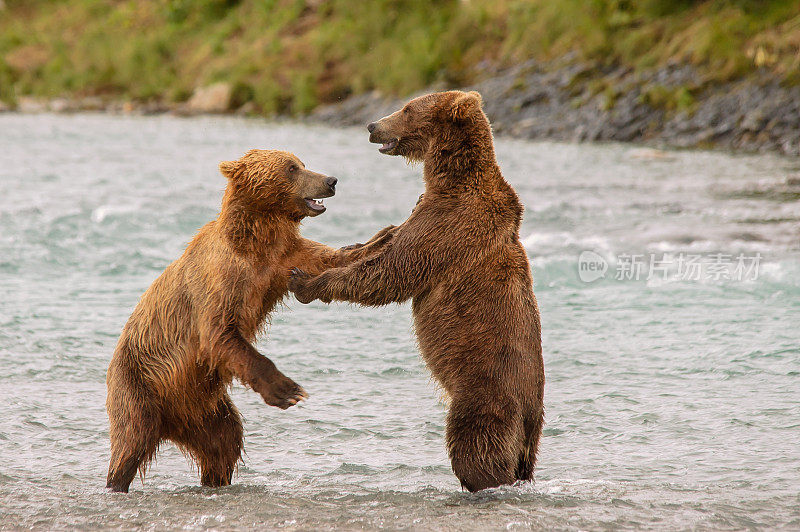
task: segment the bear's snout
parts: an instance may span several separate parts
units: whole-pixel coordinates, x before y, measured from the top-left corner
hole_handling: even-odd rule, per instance
[[[335,187],[339,180],[335,177],[330,176],[330,177],[325,178],[324,182],[331,190],[335,192]]]
[[[376,122],[372,122],[367,125],[367,129],[369,133],[373,133],[377,126],[377,124]]]

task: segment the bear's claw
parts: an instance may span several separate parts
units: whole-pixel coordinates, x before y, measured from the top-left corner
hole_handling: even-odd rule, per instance
[[[297,300],[304,304],[311,303],[315,298],[306,293],[307,283],[311,276],[303,270],[295,267],[291,271],[288,286],[288,290],[294,293]]]
[[[286,409],[308,398],[309,394],[299,385],[287,377],[283,376],[278,382],[273,382],[263,387],[259,392],[266,403],[282,409]]]

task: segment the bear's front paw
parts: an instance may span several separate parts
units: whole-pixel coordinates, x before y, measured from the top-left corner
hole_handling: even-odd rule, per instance
[[[317,299],[311,295],[308,285],[308,281],[312,278],[309,274],[298,268],[293,268],[291,271],[288,284],[289,291],[293,292],[298,301],[304,304],[309,303],[315,299]]]
[[[282,409],[286,409],[309,397],[308,393],[299,385],[289,378],[283,375],[280,375],[266,383],[259,383],[256,390],[268,405],[274,406]]]

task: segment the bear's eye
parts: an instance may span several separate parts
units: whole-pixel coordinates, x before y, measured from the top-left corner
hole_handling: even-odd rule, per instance
[[[406,107],[404,107],[402,111],[403,114],[407,114],[409,113],[409,109]]]
[[[297,169],[297,166],[295,165],[291,165],[288,170],[290,173],[294,173]]]

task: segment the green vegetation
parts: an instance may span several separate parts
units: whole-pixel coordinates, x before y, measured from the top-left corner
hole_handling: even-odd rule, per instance
[[[762,67],[789,84],[800,81],[800,11],[797,0],[374,0],[7,0],[0,14],[0,100],[13,101],[24,94],[43,97],[97,95],[143,101],[181,102],[187,99],[196,87],[223,80],[232,84],[236,105],[252,100],[258,113],[300,113],[337,98],[375,89],[392,94],[404,94],[438,81],[454,86],[472,81],[481,60],[504,66],[528,59],[553,60],[573,52],[578,59],[645,69],[681,60],[696,65],[710,83],[747,75]],[[660,106],[690,107],[694,98],[689,90],[678,95],[655,87],[644,96]],[[611,106],[616,95],[609,88],[607,99]]]
[[[667,87],[660,85],[654,85],[646,88],[640,97],[641,102],[650,105],[651,107],[663,109],[667,111],[672,111],[676,110],[683,111],[691,111],[695,103],[695,97],[691,88],[685,86],[671,87]]]

